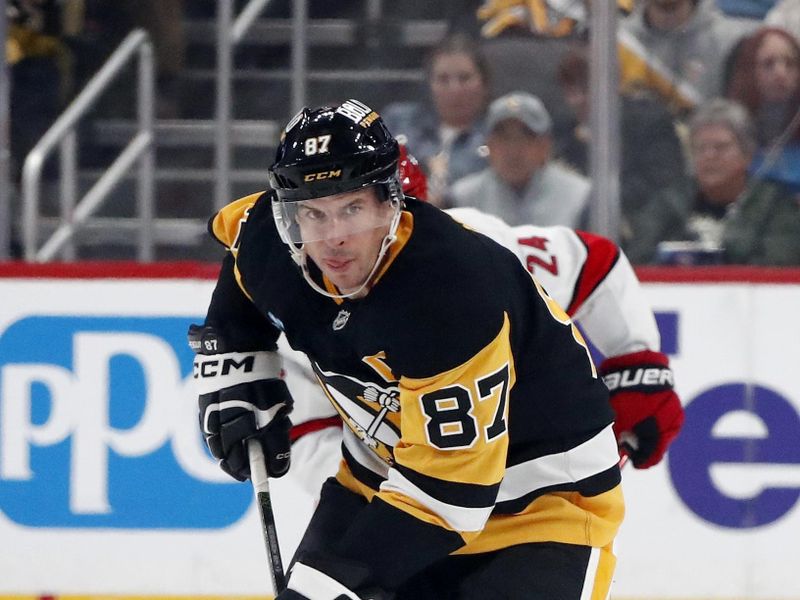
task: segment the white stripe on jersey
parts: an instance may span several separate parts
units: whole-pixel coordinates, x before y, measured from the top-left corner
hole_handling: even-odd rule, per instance
[[[611,424],[589,440],[565,452],[543,456],[523,463],[508,467],[498,493],[497,503],[517,499],[543,488],[576,482],[608,470],[619,462],[619,454],[612,426]]]
[[[370,450],[358,436],[346,425],[343,428],[343,441],[346,448],[358,464],[384,479],[388,478],[389,469],[389,465],[378,457],[374,452]]]
[[[611,357],[647,349],[655,351],[660,349],[660,334],[650,305],[626,256],[620,250],[620,255],[616,263],[603,281],[575,312],[573,316],[585,334],[604,356]]]
[[[599,564],[601,549],[592,547],[585,576],[580,600],[591,600],[594,590],[597,571]]]
[[[480,508],[462,507],[443,502],[431,496],[416,486],[395,469],[390,469],[388,479],[381,484],[380,490],[388,492],[398,492],[413,499],[434,514],[442,518],[453,530],[461,532],[476,532],[482,530],[491,513],[493,506]]]

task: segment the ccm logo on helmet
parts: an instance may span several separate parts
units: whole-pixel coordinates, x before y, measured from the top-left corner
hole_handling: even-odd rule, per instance
[[[227,375],[233,370],[240,370],[245,373],[249,373],[253,371],[254,365],[254,356],[246,356],[240,362],[233,358],[226,358],[220,361],[215,359],[205,360],[194,364],[193,377],[198,378],[215,377],[219,375]]]
[[[325,171],[314,173],[310,173],[303,176],[304,182],[311,182],[315,181],[331,179],[340,178],[342,173],[341,169],[336,170]]]
[[[621,371],[610,373],[602,378],[610,392],[619,388],[648,387],[655,386],[672,387],[674,384],[672,371],[668,368],[662,368],[651,367],[647,368],[625,369]]]

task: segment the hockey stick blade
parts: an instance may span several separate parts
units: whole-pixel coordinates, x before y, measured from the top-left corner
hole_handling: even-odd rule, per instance
[[[266,548],[273,589],[275,596],[286,588],[286,580],[282,562],[274,516],[270,496],[268,476],[264,455],[260,443],[252,438],[248,443],[248,453],[251,475],[251,481],[262,525],[262,532]]]

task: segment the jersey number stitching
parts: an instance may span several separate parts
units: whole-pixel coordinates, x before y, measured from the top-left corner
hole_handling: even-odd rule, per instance
[[[422,395],[420,399],[423,412],[426,417],[426,432],[429,443],[434,447],[445,450],[465,449],[473,446],[478,437],[477,421],[473,412],[475,405],[472,392],[462,385],[452,385]],[[506,410],[509,387],[509,365],[506,364],[497,371],[476,381],[476,385],[479,395],[478,402],[483,401],[494,396],[494,392],[499,386],[500,392],[492,423],[483,429],[487,444],[495,440],[507,431],[506,418]]]
[[[529,272],[533,273],[536,265],[548,271],[554,276],[558,276],[558,263],[556,255],[549,253],[547,247],[550,240],[544,237],[538,236],[518,239],[519,244],[538,250],[545,254],[549,262],[547,262],[544,258],[531,254],[526,257],[526,266]]]

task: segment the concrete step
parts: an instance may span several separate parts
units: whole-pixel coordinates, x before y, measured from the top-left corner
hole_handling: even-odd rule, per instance
[[[181,120],[157,120],[155,124],[155,140],[158,147],[205,147],[214,146],[217,132],[215,121],[208,119],[185,119]],[[281,126],[276,121],[262,120],[234,120],[231,126],[231,143],[236,146],[271,148],[276,147],[280,133]],[[93,121],[90,133],[93,143],[109,146],[123,146],[136,134],[137,126],[135,121],[124,119],[105,119]]]
[[[342,82],[361,81],[375,83],[395,82],[400,83],[419,83],[425,81],[425,73],[423,69],[328,69],[324,70],[312,70],[308,72],[308,82]],[[269,83],[292,80],[293,75],[291,69],[263,69],[252,68],[235,70],[232,75],[234,82]],[[206,69],[195,68],[186,70],[181,74],[186,81],[216,81],[216,70],[212,68]]]
[[[216,179],[215,169],[189,168],[177,167],[175,168],[156,168],[155,177],[157,182],[188,183],[213,183]],[[237,169],[231,171],[231,183],[236,184],[246,184],[251,186],[266,185],[267,177],[265,169]],[[79,175],[81,183],[94,183],[103,173],[103,169],[82,169]],[[137,175],[133,171],[122,177],[122,181],[134,181]]]
[[[406,47],[430,47],[439,42],[446,34],[448,25],[444,19],[404,19],[382,21],[379,27],[375,27],[383,38]],[[305,29],[304,33],[310,46],[355,46],[365,37],[365,27],[360,21],[353,19],[310,19]],[[292,19],[258,19],[253,24],[243,38],[242,43],[263,46],[283,46],[292,44],[294,27]],[[189,43],[216,44],[216,19],[186,19],[184,23],[186,39]]]
[[[137,260],[139,239],[140,224],[137,218],[105,217],[94,217],[84,223],[73,239],[77,260]],[[157,218],[153,222],[154,250],[156,260],[180,260],[219,261],[224,253],[222,247],[207,234],[207,219],[179,219]],[[42,244],[59,225],[58,219],[44,216],[40,221]]]

